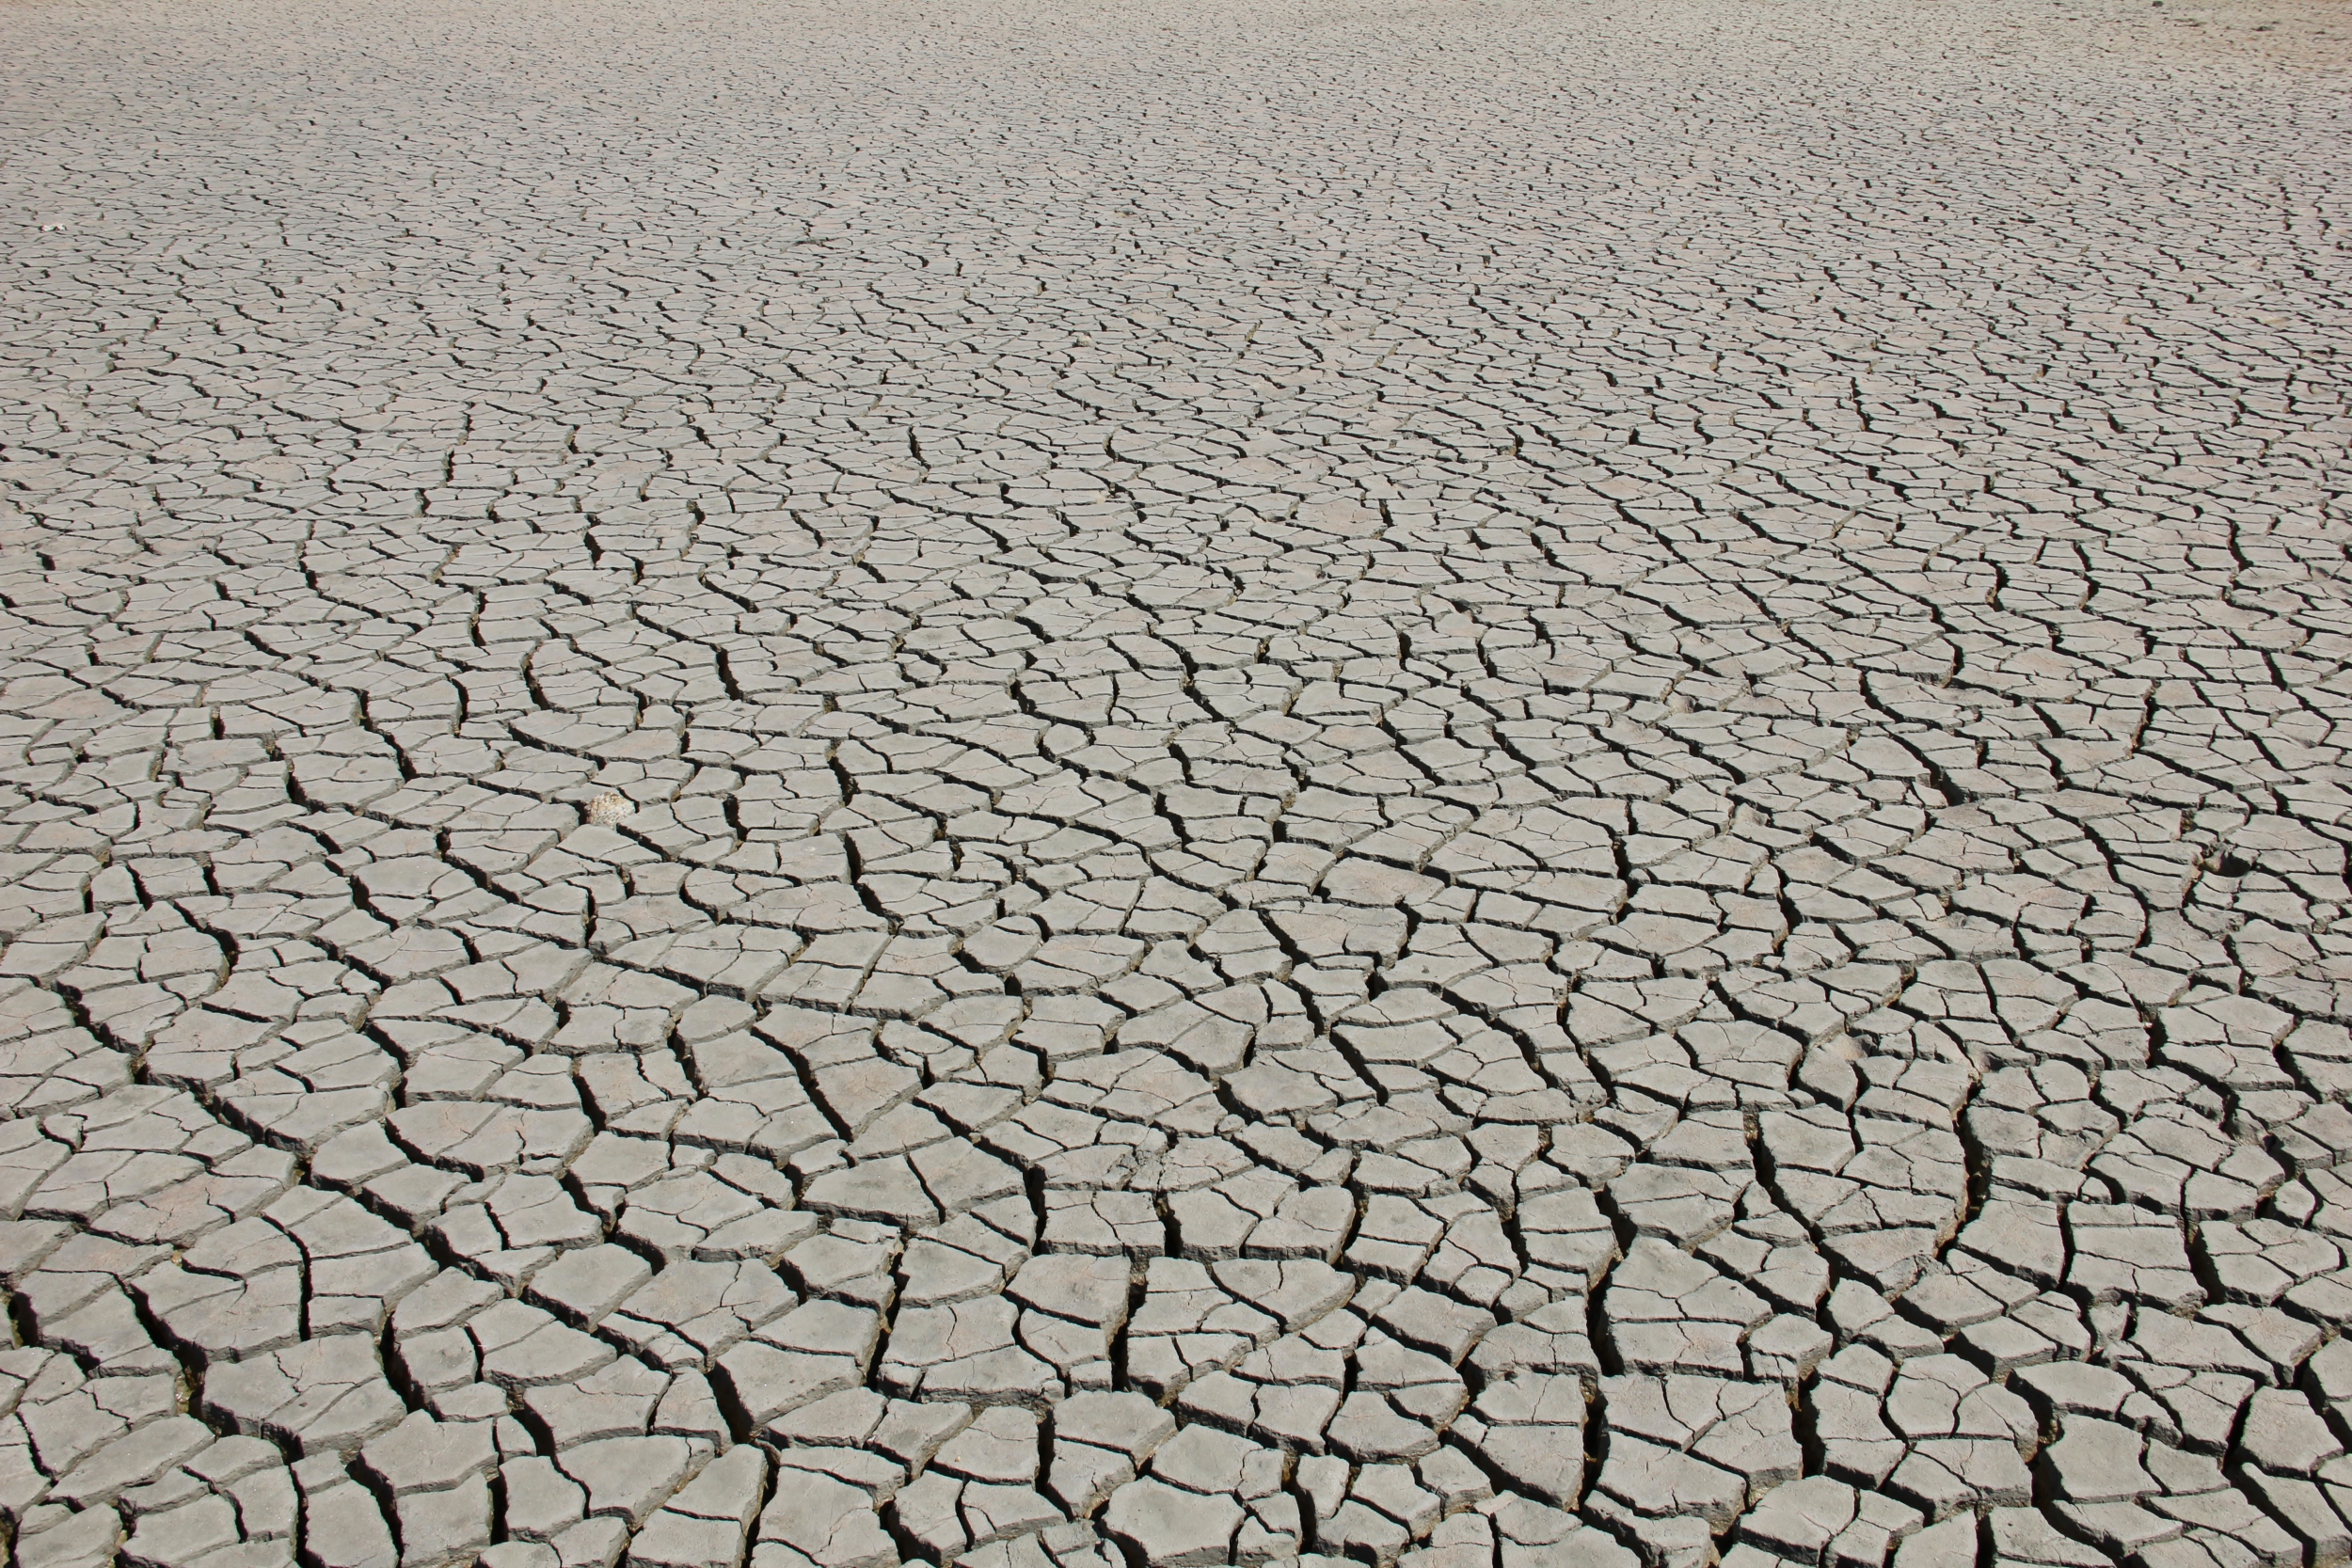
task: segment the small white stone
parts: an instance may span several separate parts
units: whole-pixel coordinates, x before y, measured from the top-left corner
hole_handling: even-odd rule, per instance
[[[600,796],[588,802],[586,812],[587,820],[593,824],[605,825],[626,819],[634,814],[635,806],[624,795],[614,792]]]

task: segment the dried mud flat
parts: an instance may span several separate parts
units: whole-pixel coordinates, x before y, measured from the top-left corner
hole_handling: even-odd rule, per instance
[[[1157,1568],[1343,1560],[1426,1568],[2336,1564],[2352,1536],[2352,942],[2345,232],[2352,10],[2342,4],[1915,4],[428,5],[9,4],[0,17],[0,1512],[24,1568]]]

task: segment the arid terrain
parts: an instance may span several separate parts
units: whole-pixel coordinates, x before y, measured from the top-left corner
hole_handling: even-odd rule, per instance
[[[22,1568],[1200,1568],[1217,1563],[1422,1568],[2328,1568],[2352,1552],[2352,4],[2093,0],[1172,0],[1168,5],[11,1],[0,17],[0,1507]]]

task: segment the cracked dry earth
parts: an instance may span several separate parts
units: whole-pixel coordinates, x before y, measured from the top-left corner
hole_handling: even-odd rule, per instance
[[[2336,4],[1174,4],[1163,7],[88,3],[0,8],[5,685],[0,700],[0,1506],[22,1568],[1170,1568],[1224,1562],[1528,1568],[2333,1565],[2352,1539],[2352,1032],[2344,221],[2347,11]]]

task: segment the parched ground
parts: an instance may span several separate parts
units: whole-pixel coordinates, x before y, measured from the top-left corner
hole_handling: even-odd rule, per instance
[[[2352,1530],[2352,1080],[2351,460],[2352,8],[2342,1],[1173,0],[1167,4],[11,0],[0,14],[0,1511],[21,1568],[1168,1568],[1349,1559],[1406,1568],[2231,1568],[2343,1563]]]

